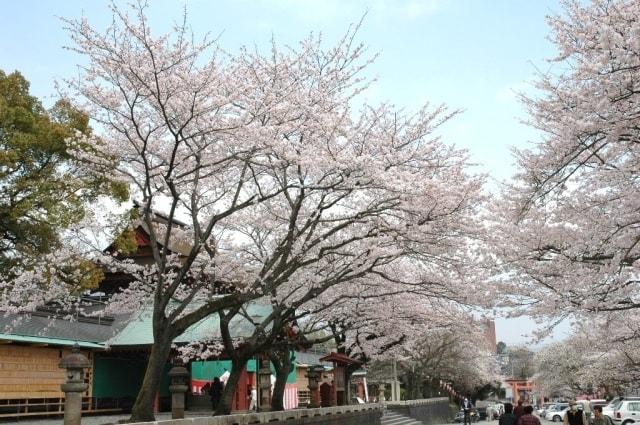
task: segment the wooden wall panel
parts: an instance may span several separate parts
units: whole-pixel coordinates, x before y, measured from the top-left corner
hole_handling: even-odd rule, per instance
[[[0,399],[54,398],[63,397],[60,386],[65,379],[65,371],[59,368],[58,364],[61,358],[71,351],[67,348],[52,348],[52,347],[3,344],[0,348]],[[85,374],[85,380],[90,385],[84,396],[91,396],[93,372],[91,367]],[[83,353],[93,363],[92,352],[83,351]]]

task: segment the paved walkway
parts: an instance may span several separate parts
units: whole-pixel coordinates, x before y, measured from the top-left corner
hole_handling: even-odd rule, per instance
[[[120,420],[125,421],[131,416],[128,414],[123,414],[119,415],[82,416],[82,425],[107,425],[118,424]],[[26,417],[18,419],[8,420],[0,419],[0,425],[18,424],[19,425],[60,425],[64,422],[61,416],[60,417],[45,419],[35,419]],[[210,416],[212,412],[201,411],[203,412],[187,412],[186,417],[195,417]],[[156,420],[166,420],[171,419],[171,412],[156,413]]]
[[[121,420],[124,422],[129,418],[130,414],[123,414],[119,415],[83,416],[82,421],[82,425],[111,425],[118,424]],[[57,418],[44,419],[22,418],[18,420],[0,420],[0,425],[18,424],[19,425],[62,425],[62,417],[55,417]],[[420,423],[412,419],[388,410],[382,418],[382,425],[418,425]],[[199,412],[186,412],[186,417],[195,417],[210,416],[212,412],[203,411]],[[171,419],[171,412],[156,413],[156,420],[166,420]],[[551,422],[543,421],[543,425],[551,425]],[[481,421],[487,425],[493,422],[489,422]],[[497,425],[497,420],[493,423]]]

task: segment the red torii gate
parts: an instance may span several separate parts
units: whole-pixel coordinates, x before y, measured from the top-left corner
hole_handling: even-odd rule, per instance
[[[513,402],[516,403],[522,398],[525,404],[530,403],[535,403],[536,400],[533,399],[533,395],[535,387],[536,387],[534,382],[526,379],[506,379],[505,382],[507,385],[511,387],[513,396]],[[539,397],[543,400],[541,393]]]

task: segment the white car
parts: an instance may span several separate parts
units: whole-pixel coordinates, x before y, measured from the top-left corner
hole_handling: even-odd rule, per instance
[[[569,409],[569,403],[557,403],[562,406],[562,410],[555,410],[551,412],[550,416],[548,412],[545,418],[554,422],[561,422],[564,420],[564,416]],[[575,404],[578,406],[578,410],[584,410],[584,407],[580,401]]]
[[[603,415],[609,417],[607,418],[613,419],[615,406],[624,398],[622,397],[615,397],[605,406],[603,408]]]
[[[636,422],[640,422],[640,399],[632,399],[624,398],[616,404],[613,415],[613,420],[616,425],[628,425],[632,424]]]
[[[557,403],[556,405],[552,406],[545,416],[545,419],[550,420],[554,422],[562,422],[566,413],[569,409],[568,403]],[[583,406],[581,402],[577,402],[577,410],[583,410]]]
[[[634,401],[639,401],[640,397],[636,396],[619,396],[621,397],[616,397],[607,405],[603,407],[603,414],[613,420],[614,418],[614,411],[621,405],[623,400]]]
[[[496,404],[491,404],[486,407],[487,417],[486,415],[487,420],[493,420],[497,418],[499,418],[500,415],[504,413],[504,405],[500,403],[494,403]],[[492,417],[489,416],[489,413],[491,413]]]
[[[588,402],[590,406],[590,410],[593,414],[594,408],[597,406],[601,406],[603,409],[606,405],[610,404],[604,399],[590,399],[592,400],[588,400]],[[582,403],[587,403],[587,400],[581,400]]]
[[[536,410],[536,412],[540,417],[544,417],[548,408],[557,403],[554,402],[545,402],[540,408]]]

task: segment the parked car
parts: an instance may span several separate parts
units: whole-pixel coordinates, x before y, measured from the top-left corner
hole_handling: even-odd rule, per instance
[[[603,415],[608,417],[612,420],[614,416],[614,412],[616,405],[624,398],[619,396],[612,399],[607,405],[603,407]]]
[[[569,409],[569,405],[555,415],[554,414],[552,420],[555,422],[560,422],[564,420],[564,417]],[[581,402],[577,402],[577,409],[581,411],[584,410],[584,406]]]
[[[478,420],[487,420],[487,413],[486,408],[476,408],[478,417]]]
[[[616,404],[613,415],[614,424],[619,425],[627,425],[632,424],[636,422],[640,422],[640,399],[636,398],[625,398]]]
[[[640,397],[629,396],[625,397],[623,396],[619,396],[611,400],[607,405],[603,407],[603,414],[613,420],[614,418],[614,412],[617,407],[621,404],[622,400],[626,399],[629,400],[640,400]]]
[[[493,405],[494,412],[494,418],[498,418],[500,415],[504,413],[504,404],[502,403],[497,403]]]
[[[599,406],[600,406],[604,408],[608,403],[606,400],[602,399],[595,399],[590,401],[591,410],[593,411],[594,407]]]
[[[564,410],[564,409],[568,407],[568,403],[560,403],[556,402],[549,406],[548,407],[543,418],[549,420],[553,420],[553,416],[556,415],[560,415],[560,412]]]
[[[474,408],[475,409],[471,409],[470,418],[472,423],[473,422],[477,422],[480,420],[480,416],[478,410]],[[463,423],[464,421],[464,412],[461,408],[461,410],[457,412],[454,418],[453,422],[456,423]]]
[[[550,407],[545,415],[545,419],[550,420],[554,422],[559,422],[563,421],[565,414],[569,408],[568,403],[557,403]],[[583,408],[582,404],[578,401],[577,406],[579,410],[582,410]]]
[[[546,414],[547,410],[550,406],[552,406],[557,403],[555,402],[545,402],[536,411],[536,412],[540,417],[544,418]]]

